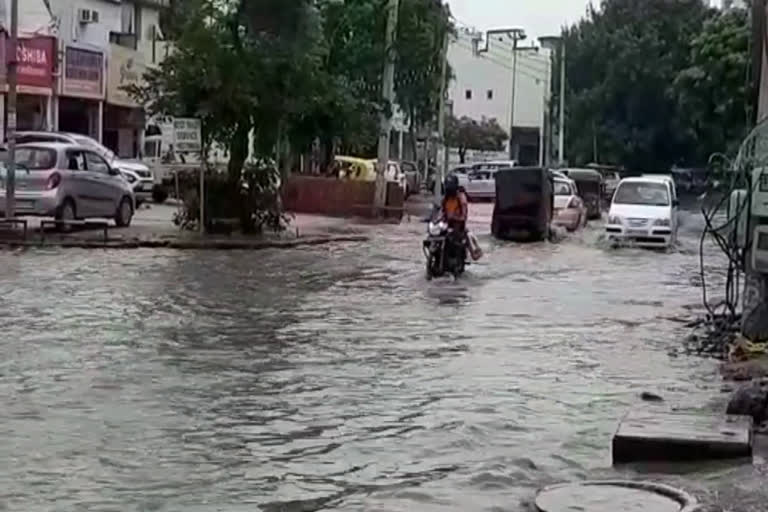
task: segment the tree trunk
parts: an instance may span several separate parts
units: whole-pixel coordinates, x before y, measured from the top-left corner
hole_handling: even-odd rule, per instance
[[[465,164],[465,160],[467,148],[463,147],[459,147],[458,150],[460,161],[461,164]]]
[[[229,152],[230,158],[228,164],[228,175],[231,183],[238,183],[242,174],[242,170],[248,155],[248,137],[250,129],[249,123],[243,122],[239,122],[229,144]]]

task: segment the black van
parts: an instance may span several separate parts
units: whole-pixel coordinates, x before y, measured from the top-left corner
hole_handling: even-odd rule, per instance
[[[496,198],[491,229],[493,236],[499,239],[517,241],[538,241],[547,239],[554,209],[553,180],[549,170],[539,167],[515,167],[497,171],[495,176],[496,188]]]

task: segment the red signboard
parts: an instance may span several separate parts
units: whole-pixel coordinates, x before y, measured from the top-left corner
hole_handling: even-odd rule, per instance
[[[50,89],[53,84],[53,76],[55,64],[55,38],[46,36],[37,36],[30,38],[19,38],[15,54],[17,64],[18,82],[19,86],[26,86]],[[12,56],[9,51],[7,33],[1,33],[0,38],[0,56],[6,65],[2,67],[2,74],[3,82],[7,82],[7,64]]]

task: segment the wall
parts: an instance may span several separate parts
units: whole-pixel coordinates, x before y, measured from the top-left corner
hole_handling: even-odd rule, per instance
[[[509,133],[511,114],[512,66],[513,58],[512,41],[506,36],[495,34],[487,42],[487,51],[476,51],[475,47],[484,50],[486,41],[479,41],[483,34],[462,30],[449,47],[448,57],[456,78],[450,83],[449,96],[453,105],[453,112],[458,117],[466,116],[479,120],[484,117],[497,119],[500,125]],[[551,69],[549,51],[544,49],[522,49],[518,50],[516,80],[515,107],[515,127],[542,128],[544,115],[544,96],[549,90]],[[466,90],[472,90],[472,99],[466,99]],[[493,90],[493,96],[490,100],[486,93]]]
[[[18,2],[19,12],[19,31],[20,35],[31,35],[35,33],[39,34],[50,35],[52,20],[43,0],[21,0]],[[8,31],[10,24],[10,0],[0,0],[0,25]]]
[[[298,213],[320,214],[324,215],[346,217],[369,217],[373,215],[372,207],[374,200],[375,182],[343,181],[337,179],[302,176],[293,176],[288,179],[283,187],[282,200],[287,211]],[[402,193],[398,185],[393,183],[388,190],[388,210],[387,215],[398,218],[402,217],[403,201]]]

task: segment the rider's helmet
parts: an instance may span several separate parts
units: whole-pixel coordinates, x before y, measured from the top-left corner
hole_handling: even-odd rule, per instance
[[[445,182],[445,197],[451,197],[455,196],[458,192],[459,188],[459,182],[458,178],[455,174],[451,174],[446,177]]]

